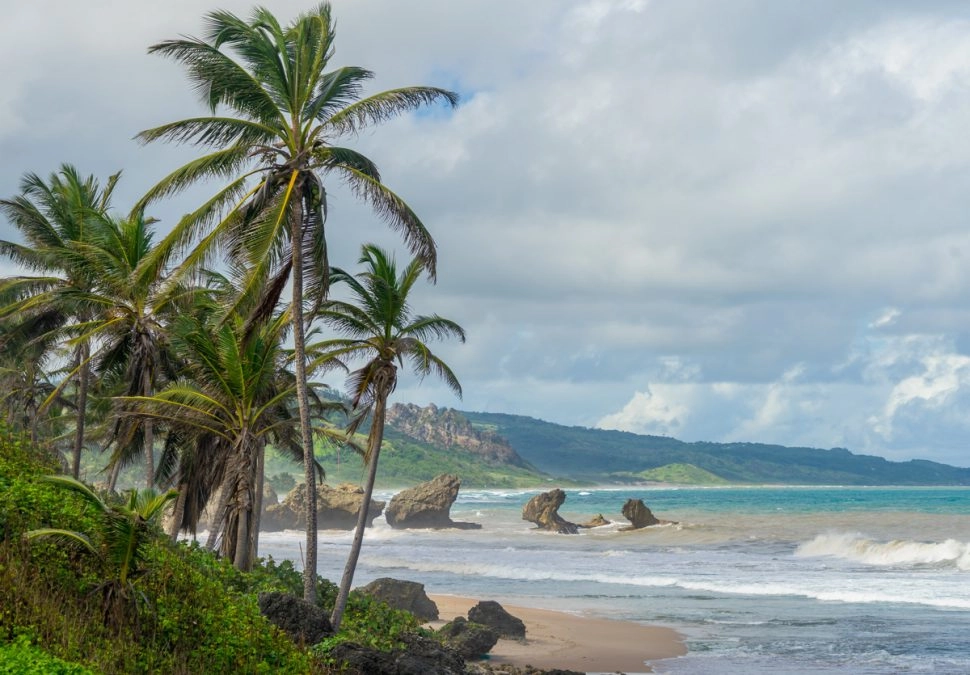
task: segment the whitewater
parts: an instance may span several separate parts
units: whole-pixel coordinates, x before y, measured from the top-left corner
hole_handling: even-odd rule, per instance
[[[714,488],[634,487],[569,490],[559,514],[578,523],[600,513],[614,523],[570,536],[541,532],[520,518],[523,504],[538,491],[462,490],[452,509],[452,519],[482,523],[482,530],[399,531],[390,529],[381,517],[368,529],[355,584],[386,576],[420,581],[431,593],[460,595],[593,616],[668,626],[683,634],[689,651],[686,656],[647,664],[656,672],[673,674],[828,673],[970,673],[970,488],[867,488],[837,487],[736,487]],[[352,538],[350,532],[320,531],[319,574],[338,579]],[[262,533],[260,554],[301,563],[301,532]],[[620,531],[627,523],[619,511],[628,498],[642,499],[657,517],[677,522],[636,531]]]

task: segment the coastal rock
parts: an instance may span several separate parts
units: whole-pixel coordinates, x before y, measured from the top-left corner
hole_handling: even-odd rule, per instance
[[[475,529],[480,528],[481,524],[471,523],[463,523],[452,521],[449,514],[452,505],[457,497],[461,482],[458,476],[451,474],[442,474],[431,480],[402,491],[391,498],[385,513],[386,520],[391,527],[397,529],[422,528],[450,528]]]
[[[578,527],[588,529],[608,525],[612,522],[608,520],[601,514],[597,514],[596,516],[592,518],[587,522],[578,524]]]
[[[566,499],[566,495],[564,491],[558,488],[547,492],[536,495],[523,507],[522,519],[536,524],[539,528],[563,534],[578,534],[578,526],[562,518],[558,513],[558,509]]]
[[[496,601],[481,601],[468,611],[468,621],[486,626],[494,630],[500,637],[521,640],[526,637],[526,628],[523,621],[509,613]]]
[[[631,525],[620,529],[623,531],[629,531],[660,524],[670,524],[674,522],[672,521],[657,519],[648,507],[647,508],[641,499],[628,499],[622,508],[622,513],[627,519],[631,521]]]
[[[424,621],[430,621],[437,620],[439,616],[437,605],[429,598],[425,592],[423,584],[416,582],[384,577],[375,580],[358,590],[384,602],[392,608],[408,611],[418,618]]]
[[[334,633],[327,613],[321,608],[293,595],[277,592],[259,593],[258,604],[261,614],[288,635],[294,642],[310,645],[315,644]]]
[[[360,508],[363,502],[363,491],[360,487],[350,484],[335,486],[317,485],[317,523],[319,529],[334,529],[351,530],[355,528]],[[261,530],[266,531],[278,531],[286,529],[305,529],[305,509],[306,489],[304,483],[295,487],[281,503],[268,506],[261,519]],[[371,526],[374,519],[380,515],[384,508],[385,502],[371,499],[368,513],[367,526]]]
[[[437,632],[442,639],[445,645],[454,649],[464,658],[482,658],[494,647],[499,638],[498,634],[492,629],[486,626],[470,622],[463,617],[457,617],[453,620],[441,627]]]
[[[336,645],[326,654],[343,673],[357,675],[462,675],[466,673],[464,659],[455,651],[430,638],[412,634],[406,634],[398,637],[406,645],[405,649],[384,652],[355,643],[347,642]]]

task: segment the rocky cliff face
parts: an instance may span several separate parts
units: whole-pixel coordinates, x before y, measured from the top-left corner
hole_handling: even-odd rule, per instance
[[[387,412],[387,424],[400,432],[417,440],[443,449],[456,448],[478,455],[489,463],[506,464],[524,468],[532,468],[511,446],[505,439],[493,432],[473,427],[467,418],[458,411],[447,408],[438,408],[433,404],[423,408],[413,404],[396,403]]]

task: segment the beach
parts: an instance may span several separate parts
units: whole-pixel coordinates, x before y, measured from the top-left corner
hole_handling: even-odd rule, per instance
[[[526,624],[526,641],[501,639],[490,652],[488,663],[521,666],[529,665],[543,669],[569,669],[583,672],[636,673],[652,672],[645,661],[676,657],[686,653],[686,648],[677,632],[668,628],[644,625],[639,623],[587,617],[564,612],[523,607],[501,603],[508,612]],[[435,629],[458,616],[464,616],[480,600],[466,597],[430,594],[431,599],[439,606],[439,620],[431,624]]]

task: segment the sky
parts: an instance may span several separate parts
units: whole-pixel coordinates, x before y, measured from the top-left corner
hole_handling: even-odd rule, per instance
[[[970,6],[967,2],[867,0],[574,0],[333,0],[338,35],[332,66],[359,65],[376,72],[369,93],[405,85],[446,86],[463,96],[458,110],[435,108],[399,118],[344,141],[375,160],[386,184],[412,205],[439,244],[438,283],[416,288],[413,309],[454,319],[466,329],[468,341],[435,346],[463,382],[462,401],[434,380],[403,377],[393,400],[535,417],[559,423],[671,436],[689,441],[745,441],[846,449],[896,460],[922,458],[970,467]],[[142,129],[206,113],[177,64],[147,53],[148,46],[163,39],[202,34],[204,12],[224,8],[247,17],[253,4],[236,0],[36,1],[7,8],[0,30],[0,197],[15,196],[24,173],[50,174],[66,161],[97,177],[124,170],[114,201],[122,211],[169,171],[196,154],[192,148],[138,144],[131,138]],[[375,242],[409,258],[401,239],[339,185],[334,185],[328,227],[332,263],[354,270],[361,243]],[[154,207],[163,231],[212,192],[202,186]],[[269,0],[263,4],[285,21],[314,6],[309,1]],[[0,221],[0,238],[17,238],[12,226]],[[0,275],[16,272],[0,260]]]

